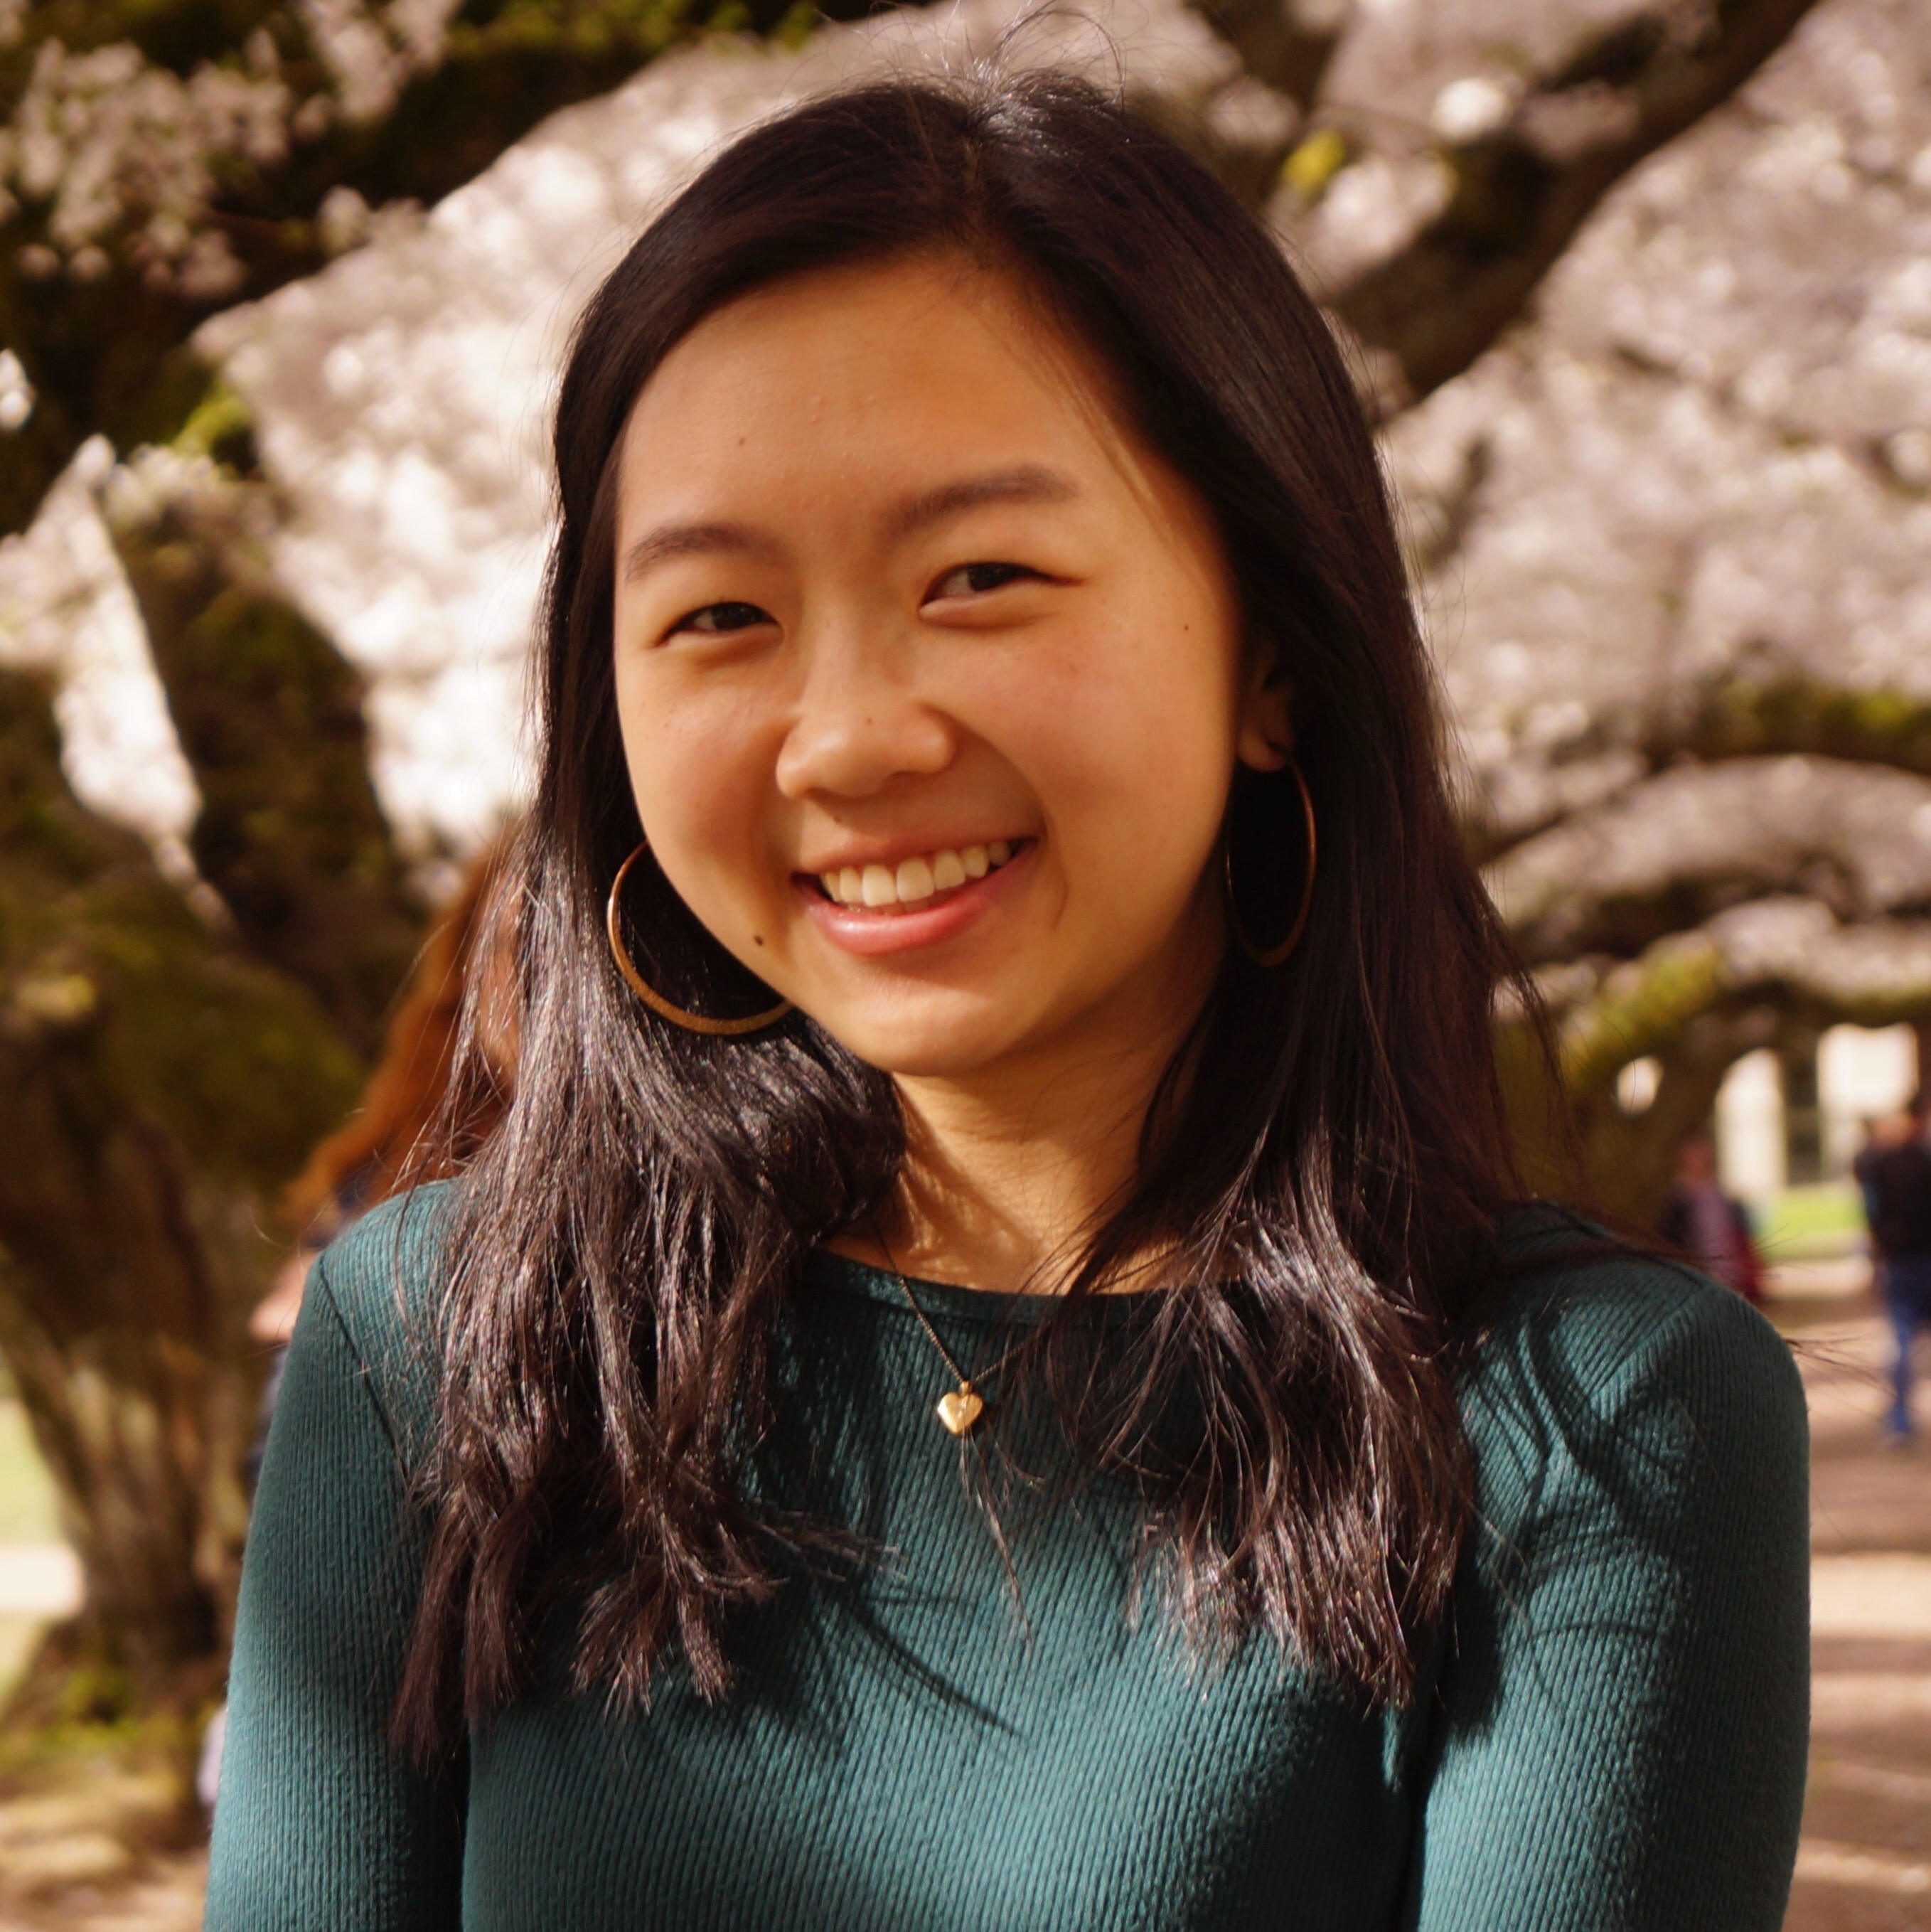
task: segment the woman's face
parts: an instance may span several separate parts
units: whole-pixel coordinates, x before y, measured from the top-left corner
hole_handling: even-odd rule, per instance
[[[1216,530],[1195,493],[1122,425],[1083,352],[1003,275],[930,257],[799,278],[741,298],[706,319],[661,364],[635,403],[622,448],[615,610],[615,682],[628,764],[643,830],[669,882],[724,947],[868,1063],[905,1076],[969,1077],[1011,1058],[1169,1034],[1198,1010],[1223,940],[1213,860],[1234,760],[1279,764],[1285,705],[1244,659],[1234,594]]]

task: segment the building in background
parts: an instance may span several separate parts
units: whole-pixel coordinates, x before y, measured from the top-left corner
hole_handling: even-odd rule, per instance
[[[1918,1079],[1918,1046],[1915,1029],[1900,1024],[1878,1030],[1843,1025],[1825,1030],[1811,1051],[1764,1049],[1747,1055],[1732,1066],[1717,1098],[1716,1127],[1721,1174],[1726,1187],[1747,1202],[1759,1202],[1789,1186],[1846,1179],[1871,1120],[1899,1111],[1915,1090]]]
[[[1916,1029],[1900,1024],[1878,1030],[1843,1025],[1746,1054],[1732,1065],[1717,1097],[1714,1124],[1721,1180],[1726,1190],[1755,1204],[1791,1188],[1846,1180],[1873,1120],[1903,1109],[1919,1082],[1920,1048]],[[1660,1070],[1654,1059],[1641,1058],[1624,1066],[1616,1084],[1620,1103],[1631,1114],[1645,1112],[1655,1096]]]

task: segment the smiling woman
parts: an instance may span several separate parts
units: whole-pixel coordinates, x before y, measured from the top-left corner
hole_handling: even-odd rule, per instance
[[[1803,1786],[1805,1565],[1802,1400],[1782,1346],[1735,1297],[1516,1198],[1489,1026],[1508,957],[1456,831],[1431,684],[1372,443],[1333,341],[1273,242],[1186,154],[1083,86],[1051,78],[988,88],[894,86],[823,100],[724,152],[639,241],[583,318],[558,405],[559,523],[541,647],[540,784],[522,846],[515,1099],[466,1174],[372,1216],[318,1265],[284,1379],[244,1575],[208,1916],[211,1927],[606,1927],[1756,1928],[1780,1922]]]

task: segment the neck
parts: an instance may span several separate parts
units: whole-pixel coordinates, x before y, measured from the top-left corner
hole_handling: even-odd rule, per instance
[[[1045,1081],[979,1084],[908,1082],[900,1087],[907,1125],[907,1158],[886,1233],[897,1264],[910,1273],[1008,1292],[1056,1293],[1064,1288],[1091,1233],[1130,1188],[1136,1168],[1139,1134],[1159,1066],[1134,1069],[1145,1077],[1126,1090],[1118,1064],[1059,1071]]]

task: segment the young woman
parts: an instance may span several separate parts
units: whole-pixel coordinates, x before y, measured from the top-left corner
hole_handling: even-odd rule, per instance
[[[244,1580],[207,1923],[233,1928],[1303,1928],[1771,1930],[1781,1922],[1804,1784],[1807,1568],[1804,1407],[1786,1352],[1739,1298],[1513,1199],[1491,1024],[1504,945],[1456,836],[1430,682],[1371,440],[1328,332],[1268,236],[1183,152],[1078,85],[1039,79],[984,92],[897,84],[817,102],[723,152],[635,244],[580,325],[556,417],[559,513],[541,648],[541,778],[521,851],[515,1096],[467,1175],[373,1214],[318,1264],[286,1370]]]

